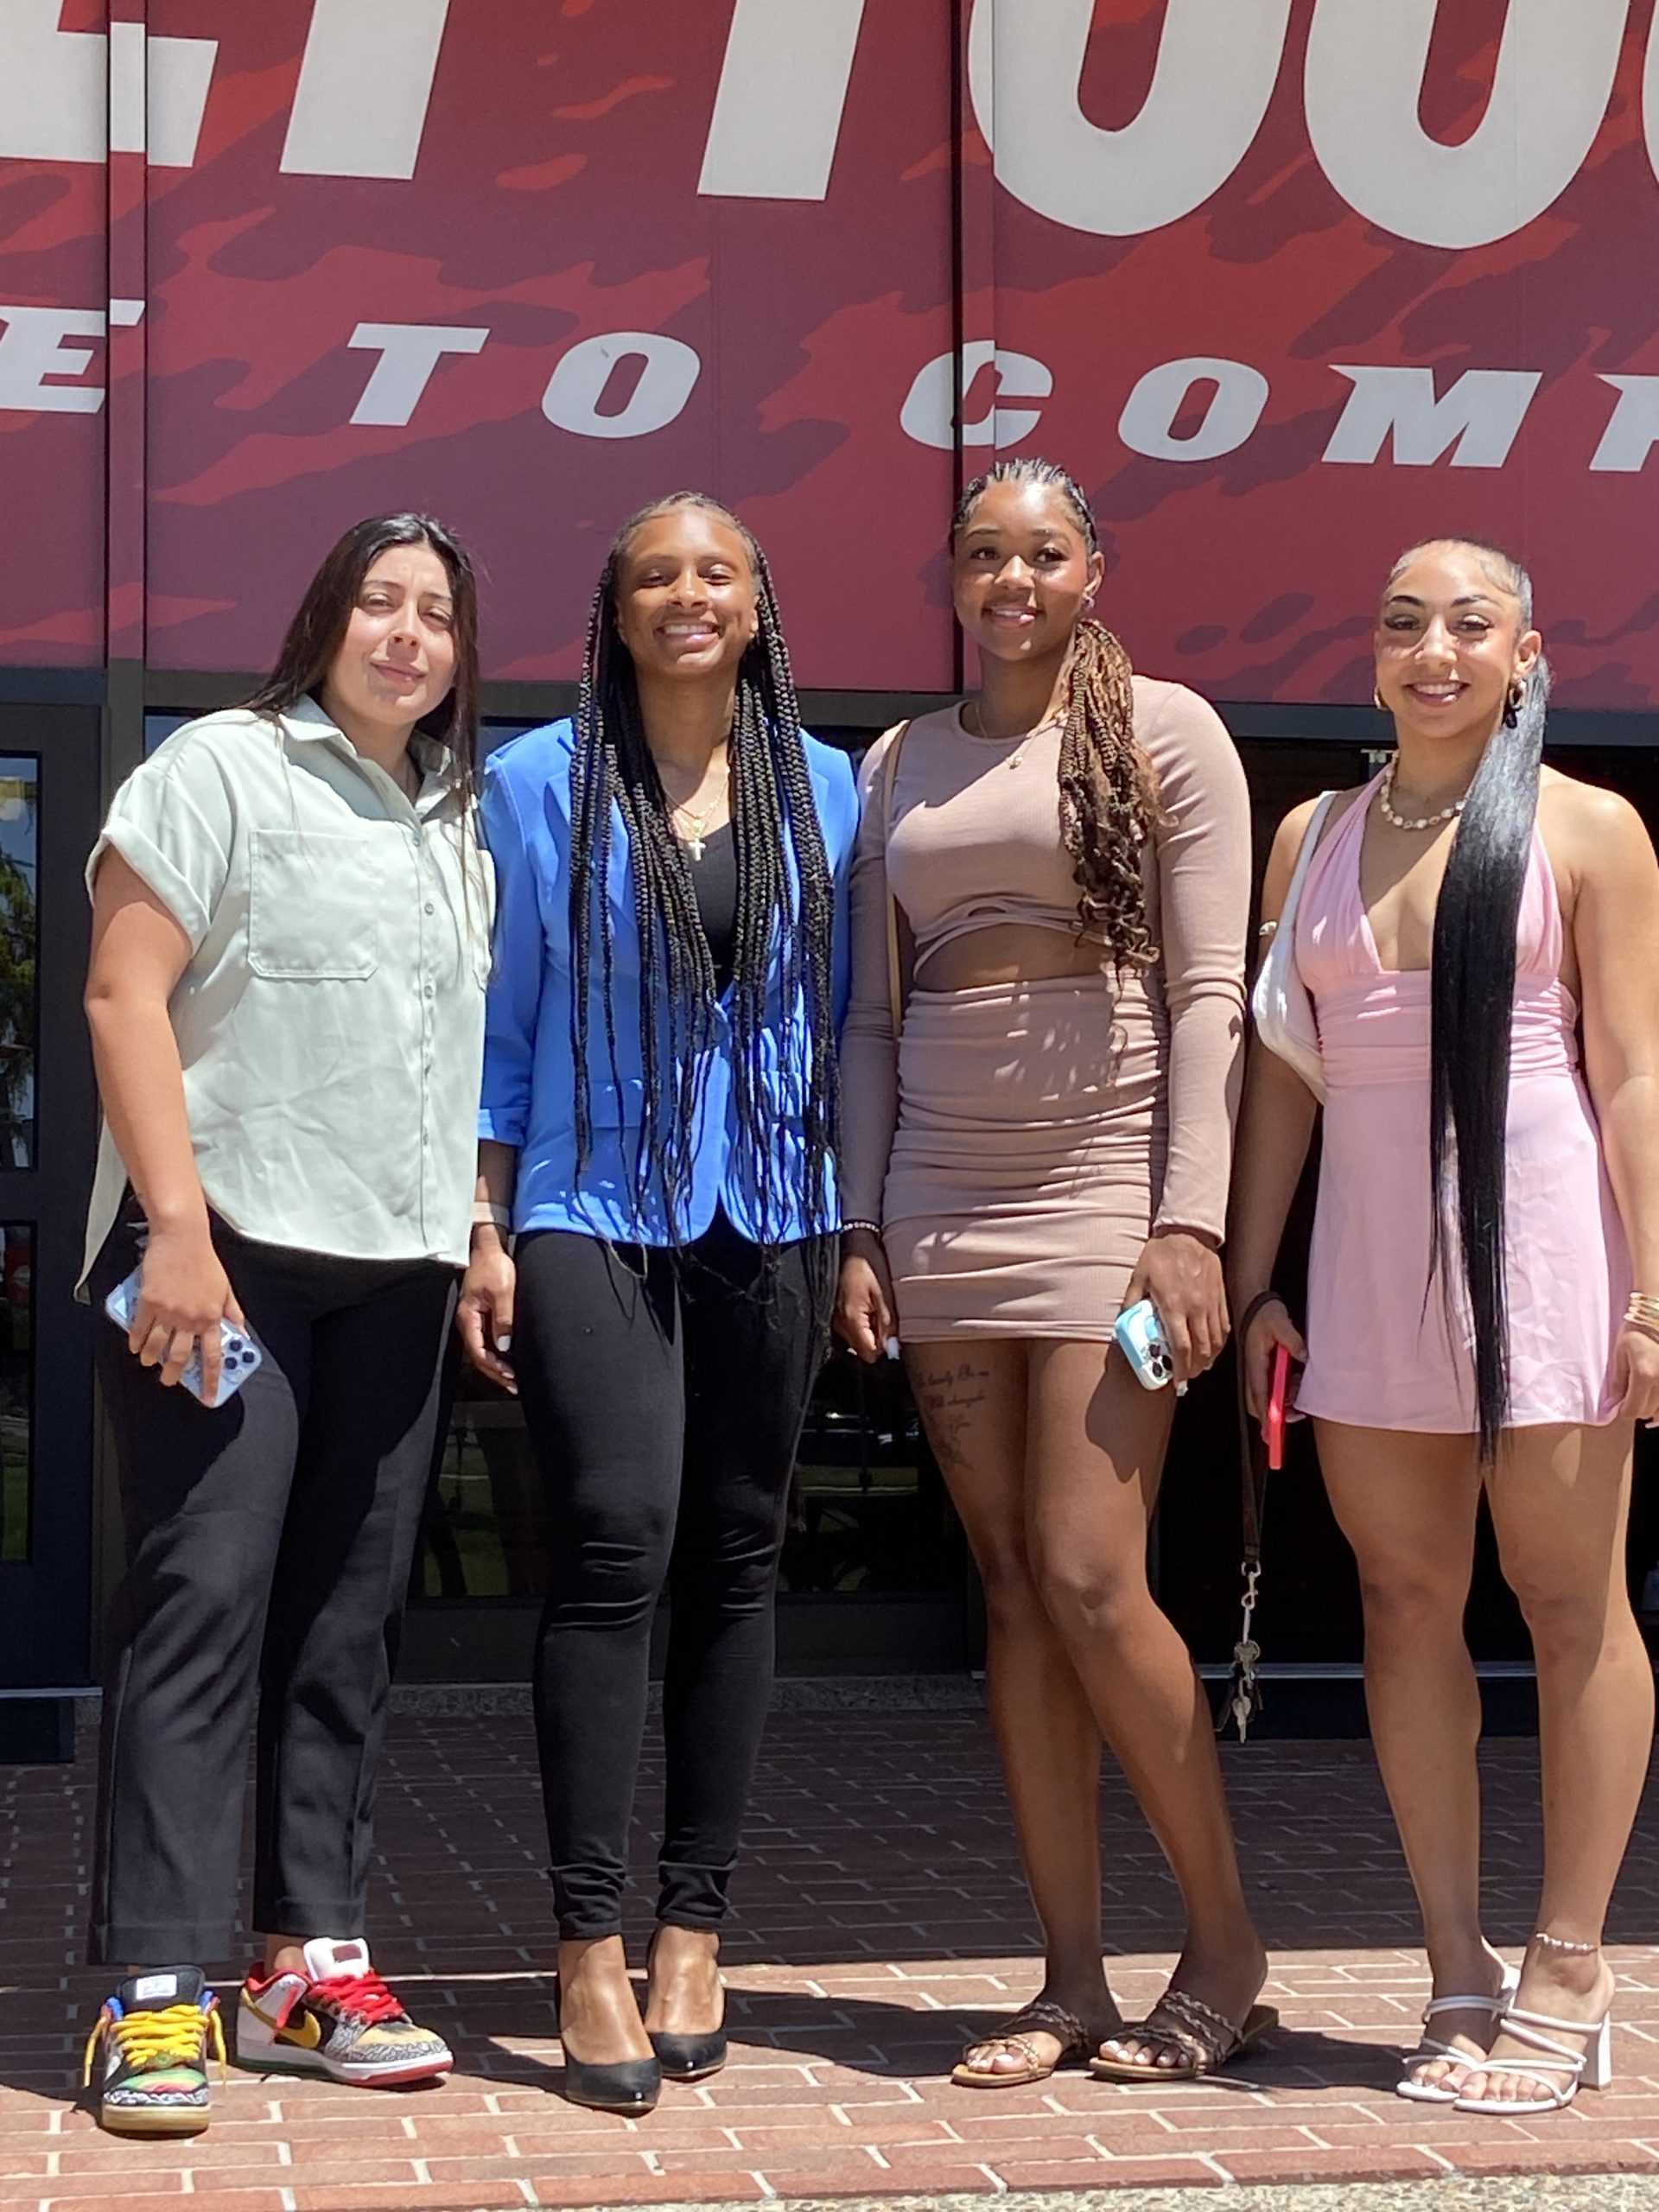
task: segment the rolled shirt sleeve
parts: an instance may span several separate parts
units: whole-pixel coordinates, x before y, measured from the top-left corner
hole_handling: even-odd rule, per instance
[[[105,823],[86,865],[88,895],[94,892],[97,873],[106,851],[117,850],[172,914],[188,939],[193,957],[201,947],[228,880],[235,828],[234,795],[212,749],[184,731],[130,775],[114,797]]]

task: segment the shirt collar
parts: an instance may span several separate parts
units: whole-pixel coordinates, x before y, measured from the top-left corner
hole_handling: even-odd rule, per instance
[[[335,740],[350,753],[356,753],[348,739],[314,698],[308,694],[278,716],[287,736],[296,742]],[[436,776],[451,790],[463,785],[467,780],[465,769],[451,748],[427,734],[417,730],[411,738],[410,750],[424,777]]]

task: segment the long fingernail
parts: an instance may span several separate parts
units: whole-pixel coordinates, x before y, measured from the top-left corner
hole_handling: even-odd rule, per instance
[[[511,1333],[498,1335],[495,1340],[497,1350],[504,1354],[510,1351],[512,1340]]]
[[[897,1361],[900,1357],[900,1341],[895,1337],[888,1337],[886,1340],[884,1348],[886,1356],[889,1360]]]

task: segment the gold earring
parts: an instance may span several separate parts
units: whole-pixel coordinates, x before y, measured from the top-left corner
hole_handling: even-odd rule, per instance
[[[1512,681],[1508,695],[1508,702],[1512,711],[1517,713],[1524,702],[1526,695],[1526,679],[1517,677]]]
[[[1380,712],[1386,712],[1387,710],[1380,694],[1380,689],[1374,685],[1373,695],[1373,701],[1375,708]]]

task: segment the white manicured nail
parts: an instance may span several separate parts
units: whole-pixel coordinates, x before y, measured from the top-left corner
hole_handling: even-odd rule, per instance
[[[504,1354],[510,1351],[512,1344],[512,1335],[509,1333],[498,1335],[496,1338],[496,1347],[499,1351]]]
[[[887,1358],[892,1361],[897,1361],[900,1357],[900,1341],[895,1337],[890,1337],[886,1339],[884,1350]]]

